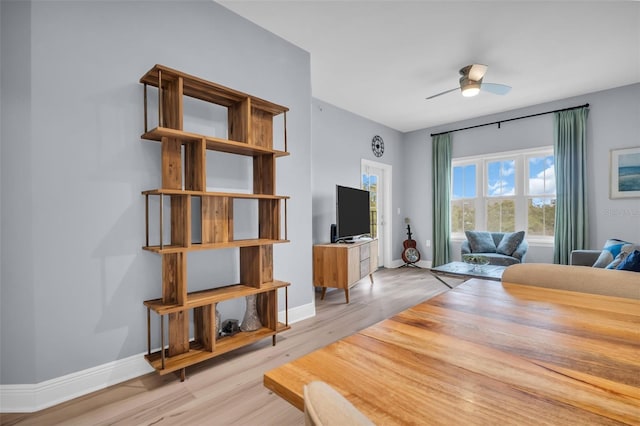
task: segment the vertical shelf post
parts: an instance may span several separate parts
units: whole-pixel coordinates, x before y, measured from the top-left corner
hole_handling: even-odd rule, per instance
[[[143,96],[144,98],[144,132],[147,133],[148,131],[148,117],[147,119],[148,112],[148,108],[147,104],[148,99],[147,94],[147,84],[144,84]]]
[[[145,245],[149,247],[149,194],[145,194]]]
[[[163,219],[164,207],[164,197],[161,193],[160,195],[159,212],[159,234],[160,238],[159,245],[160,249],[164,249],[163,238],[164,218]]]
[[[162,72],[159,68],[158,71],[158,125],[160,127],[164,127],[163,112],[163,105],[164,103],[162,85]]]
[[[164,321],[164,315],[160,315],[160,336],[161,344],[160,348],[161,354],[161,368],[165,370],[165,342]]]
[[[147,307],[147,355],[151,356],[151,337],[150,333],[151,327],[151,322],[150,309],[151,308]]]

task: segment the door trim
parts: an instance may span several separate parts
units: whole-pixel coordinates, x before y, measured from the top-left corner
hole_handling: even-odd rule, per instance
[[[364,172],[366,167],[372,167],[382,169],[384,173],[382,190],[384,191],[384,211],[383,213],[386,220],[385,226],[383,226],[383,247],[380,247],[383,253],[383,265],[385,268],[389,268],[393,267],[392,254],[392,225],[393,221],[392,210],[392,166],[387,164],[377,162],[365,159],[361,159],[361,168],[360,177]]]

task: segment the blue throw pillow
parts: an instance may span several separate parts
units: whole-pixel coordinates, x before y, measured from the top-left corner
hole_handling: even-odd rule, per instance
[[[511,233],[506,233],[503,237],[496,250],[497,253],[509,256],[512,256],[513,253],[523,241],[525,233],[524,231],[520,231]]]
[[[621,248],[615,259],[606,266],[606,269],[616,269],[628,256],[636,250],[640,250],[640,246],[632,244],[624,244]]]
[[[610,239],[605,242],[602,252],[592,267],[604,268],[611,264],[618,255],[619,255],[622,248],[625,244],[629,244],[631,243],[622,240],[616,239]]]
[[[625,270],[637,272],[640,272],[640,250],[635,250],[630,254],[618,265],[616,269],[621,270]]]
[[[496,246],[492,236],[490,232],[482,231],[465,231],[465,234],[469,242],[472,253],[496,253]]]

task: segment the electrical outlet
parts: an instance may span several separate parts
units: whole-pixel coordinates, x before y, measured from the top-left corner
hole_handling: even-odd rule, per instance
[[[426,243],[425,244],[427,248],[431,247],[431,240],[426,240]]]

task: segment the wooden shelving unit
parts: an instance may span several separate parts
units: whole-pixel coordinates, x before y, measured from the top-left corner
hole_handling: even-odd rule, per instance
[[[276,343],[275,335],[289,328],[287,313],[284,323],[278,321],[278,291],[284,288],[286,313],[288,309],[287,283],[273,278],[273,245],[288,242],[286,225],[287,197],[275,193],[275,159],[288,155],[286,135],[286,116],[287,108],[161,65],[156,65],[139,80],[144,86],[144,107],[145,121],[143,139],[161,142],[162,188],[144,191],[146,206],[146,242],[143,249],[162,255],[162,297],[144,302],[147,309],[148,348],[147,361],[161,374],[179,371],[184,381],[186,367],[269,337]],[[187,256],[190,251],[223,249],[237,247],[240,255],[240,283],[194,292],[188,292]],[[206,154],[208,150],[253,157],[253,194],[206,191]],[[183,129],[183,100],[185,96],[226,107],[228,118],[228,139],[188,132]],[[257,294],[257,309],[262,326],[259,330],[220,337],[215,313],[218,302]],[[256,200],[258,205],[259,234],[257,238],[234,239],[233,199]],[[156,87],[158,99],[158,126],[148,130],[148,86]],[[159,226],[156,231],[159,244],[150,244],[150,197],[159,197]],[[273,116],[284,115],[284,150],[274,150],[273,145]],[[159,316],[161,348],[153,353],[151,348],[151,311]],[[165,235],[165,198],[169,204],[169,235]],[[200,235],[193,239],[193,219],[198,221]],[[199,198],[200,212],[192,212],[193,198]],[[189,311],[193,311],[193,330],[190,330]],[[280,223],[284,213],[284,227]]]

